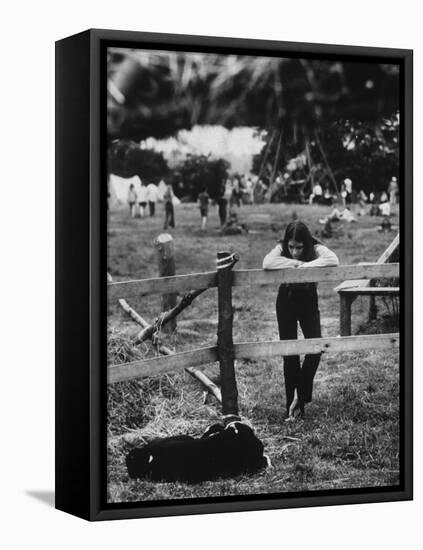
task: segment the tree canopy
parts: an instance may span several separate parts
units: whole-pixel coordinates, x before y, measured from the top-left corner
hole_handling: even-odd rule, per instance
[[[169,173],[169,166],[161,153],[148,149],[141,149],[137,143],[128,139],[114,140],[109,146],[108,155],[108,168],[110,172],[122,177],[126,178],[138,175],[141,179],[145,178],[154,181],[158,181]]]
[[[253,126],[267,129],[284,127],[286,135],[294,134],[299,126],[310,130],[324,123],[336,120],[358,120],[372,124],[399,111],[399,65],[360,61],[347,61],[201,53],[172,52],[110,48],[109,53],[108,74],[109,78],[108,127],[110,138],[129,138],[138,141],[148,136],[163,137],[171,135],[180,129],[189,128],[196,124],[220,124],[230,128],[236,126]]]
[[[229,163],[222,159],[213,159],[204,155],[192,155],[185,160],[179,170],[182,180],[184,184],[183,189],[184,194],[196,200],[198,195],[203,189],[207,191],[211,198],[216,200],[223,196],[225,188],[225,183],[228,173]]]
[[[253,161],[253,172],[261,177],[266,182],[271,184],[277,175],[281,177],[287,172],[292,180],[304,180],[304,192],[310,192],[314,182],[328,187],[334,191],[338,191],[337,185],[347,177],[353,180],[355,187],[367,192],[384,190],[392,176],[399,177],[399,116],[396,115],[374,124],[359,121],[341,120],[322,124],[319,129],[311,133],[304,132],[304,127],[295,141],[283,140],[283,148],[280,143],[283,132],[268,132],[266,145]]]

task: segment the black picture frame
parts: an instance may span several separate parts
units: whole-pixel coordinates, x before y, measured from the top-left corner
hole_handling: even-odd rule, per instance
[[[88,520],[101,520],[331,505],[410,500],[412,496],[412,408],[412,295],[412,161],[412,72],[413,56],[411,50],[284,42],[91,29],[56,42],[56,384],[56,508]],[[405,183],[401,204],[400,229],[404,244],[401,248],[401,345],[400,349],[401,447],[401,482],[398,487],[324,491],[302,494],[218,498],[206,502],[202,499],[174,503],[152,502],[110,505],[106,503],[105,461],[106,451],[105,425],[106,303],[106,191],[102,185],[105,175],[104,119],[105,101],[102,68],[106,47],[111,44],[126,47],[134,46],[152,49],[169,48],[220,52],[239,51],[263,56],[266,52],[395,61],[401,68],[401,181]]]

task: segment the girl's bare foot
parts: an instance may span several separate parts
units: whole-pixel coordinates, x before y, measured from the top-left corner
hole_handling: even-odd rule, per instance
[[[304,404],[299,400],[297,390],[295,390],[294,397],[289,408],[288,415],[288,416],[285,421],[291,422],[303,416],[304,414]]]

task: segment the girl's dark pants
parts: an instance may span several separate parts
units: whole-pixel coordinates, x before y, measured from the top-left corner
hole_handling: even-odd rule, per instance
[[[165,216],[164,229],[167,229],[169,224],[171,227],[175,227],[174,212],[173,202],[166,202],[165,205]]]
[[[316,285],[312,284],[280,285],[276,303],[276,309],[280,340],[297,339],[298,335],[297,323],[299,323],[305,338],[321,338],[320,314],[318,306],[318,299]],[[307,354],[304,359],[302,367],[300,365],[300,356],[284,356],[284,371],[286,395],[286,406],[288,411],[294,397],[294,392],[296,388],[301,407],[312,400],[313,380],[320,361],[320,354]]]
[[[218,210],[220,222],[221,226],[225,225],[227,217],[227,199],[223,197],[222,197],[217,201],[218,205]]]

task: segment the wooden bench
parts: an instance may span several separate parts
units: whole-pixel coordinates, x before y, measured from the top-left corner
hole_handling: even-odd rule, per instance
[[[369,296],[369,319],[375,319],[377,313],[375,301],[376,296],[399,296],[399,287],[377,287],[373,286],[373,281],[367,279],[351,280],[345,281],[335,288],[339,295],[340,299],[340,336],[351,336],[351,307],[356,298],[360,296]],[[376,263],[387,263],[399,246],[399,233],[389,246],[378,259]]]

